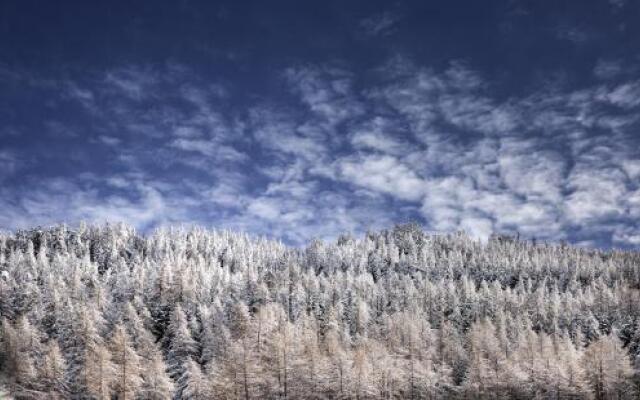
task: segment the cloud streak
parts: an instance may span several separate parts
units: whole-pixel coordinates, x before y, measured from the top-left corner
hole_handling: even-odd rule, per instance
[[[607,246],[638,246],[640,240],[634,225],[640,216],[640,160],[637,134],[640,85],[611,65],[597,64],[595,84],[569,90],[543,87],[513,97],[494,96],[496,83],[459,61],[441,69],[421,66],[403,57],[395,57],[369,71],[378,78],[364,88],[357,75],[344,66],[308,65],[285,68],[279,76],[285,89],[279,96],[257,96],[239,106],[229,107],[230,86],[205,83],[206,79],[182,66],[170,65],[159,69],[125,66],[82,81],[62,80],[50,87],[60,93],[55,101],[73,108],[84,119],[51,121],[48,126],[75,134],[64,141],[84,140],[102,155],[95,160],[80,159],[92,166],[88,172],[50,172],[49,176],[28,167],[21,184],[14,184],[0,196],[3,209],[0,226],[7,229],[64,221],[93,220],[123,220],[144,229],[174,222],[194,223],[234,228],[277,237],[298,245],[314,237],[331,238],[344,231],[360,232],[411,218],[420,220],[427,229],[443,231],[464,230],[481,240],[494,232],[516,233],[551,240],[594,241]],[[26,150],[18,147],[0,151],[1,180],[14,179],[23,166],[19,161]]]

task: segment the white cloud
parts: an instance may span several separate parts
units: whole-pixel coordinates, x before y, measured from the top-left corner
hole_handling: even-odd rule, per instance
[[[462,129],[496,135],[511,133],[518,126],[521,117],[516,107],[508,103],[498,104],[484,93],[488,84],[477,74],[460,63],[454,63],[442,73],[437,73],[431,70],[417,68],[409,63],[400,61],[401,67],[393,64],[386,68],[384,74],[396,77],[396,81],[387,87],[371,90],[371,97],[378,99],[383,99],[391,106],[408,118],[411,123],[413,133],[425,142],[432,133],[442,129],[438,124],[444,123]]]
[[[98,140],[106,145],[111,146],[116,146],[120,144],[122,142],[119,138],[111,136],[105,135],[99,135]]]
[[[208,140],[190,139],[180,138],[171,142],[171,146],[173,147],[187,152],[198,153],[207,157],[215,158],[217,160],[222,161],[239,162],[247,159],[247,155],[230,146]]]
[[[160,79],[158,75],[155,71],[142,69],[136,66],[128,66],[130,67],[116,69],[106,73],[104,80],[109,89],[123,94],[132,100],[139,101],[147,97],[155,95],[155,93],[152,89]]]
[[[468,217],[464,217],[460,222],[459,227],[471,236],[479,239],[482,241],[486,242],[489,237],[494,230],[493,224],[491,220],[486,218]]]
[[[396,133],[398,131],[393,121],[388,121],[381,117],[376,117],[356,130],[351,135],[351,143],[354,148],[361,150],[372,150],[393,155],[406,155],[412,151],[412,146],[404,140],[400,138],[400,135]]]
[[[587,167],[578,167],[572,171],[568,178],[569,182],[568,188],[574,191],[565,199],[565,207],[567,219],[572,223],[577,225],[594,222],[603,219],[613,218],[622,216],[625,211],[623,200],[627,190],[624,182],[625,176],[620,170],[612,169],[595,170]]]
[[[108,181],[116,187],[126,184],[126,194],[117,194],[103,195],[98,190],[98,181],[88,175],[86,179],[74,180],[56,178],[43,182],[36,186],[23,188],[17,201],[5,196],[0,196],[0,206],[6,211],[0,217],[0,226],[8,229],[19,228],[27,228],[40,225],[50,225],[60,223],[76,224],[81,221],[96,222],[124,222],[140,228],[157,226],[174,221],[189,222],[189,216],[184,212],[190,205],[191,201],[184,197],[177,198],[163,192],[152,184],[139,179],[113,176]]]
[[[416,137],[428,146],[425,150],[407,155],[403,161],[427,182],[427,191],[420,210],[433,228],[447,230],[461,229],[464,221],[483,221],[479,224],[464,222],[467,227],[477,232],[486,232],[490,222],[493,230],[515,230],[540,237],[561,238],[578,225],[582,234],[612,234],[613,227],[629,218],[634,209],[630,203],[631,191],[638,187],[637,146],[631,139],[637,116],[603,108],[602,101],[629,111],[638,105],[637,82],[630,81],[611,88],[596,86],[566,93],[545,88],[521,98],[511,98],[500,104],[487,95],[487,82],[460,65],[454,65],[447,71],[439,73],[404,62],[394,64],[385,71],[394,78],[389,85],[372,90],[370,98],[387,103],[398,112],[400,120],[405,117]],[[462,129],[462,134],[447,133],[446,123]]]
[[[400,19],[400,15],[392,12],[386,12],[369,17],[361,21],[360,26],[364,34],[368,36],[386,36],[392,33],[394,28]]]
[[[640,82],[630,82],[619,85],[611,90],[604,89],[603,88],[599,94],[599,98],[619,107],[625,108],[627,109],[637,107],[640,103]]]
[[[594,75],[598,78],[604,80],[608,80],[616,77],[621,74],[624,70],[624,69],[620,61],[611,60],[599,59],[596,64],[593,71]]]
[[[192,139],[197,138],[202,136],[202,133],[200,129],[196,127],[190,126],[179,126],[174,130],[173,135],[178,137],[181,138],[187,138]]]
[[[591,34],[585,30],[577,26],[565,24],[561,24],[556,27],[555,33],[558,39],[569,41],[575,44],[583,44],[587,42],[590,38]]]
[[[617,244],[640,246],[640,234],[638,233],[636,228],[627,227],[625,228],[619,229],[614,232],[613,238],[613,242]]]
[[[564,187],[564,175],[566,171],[566,162],[561,155],[553,151],[542,149],[539,144],[532,141],[520,140],[513,138],[506,138],[501,141],[501,150],[497,159],[500,170],[500,174],[506,186],[514,193],[525,197],[529,200],[539,199],[544,201],[557,202],[562,199],[562,191]]]
[[[348,158],[338,161],[337,167],[340,178],[354,185],[364,187],[379,192],[389,194],[395,197],[406,200],[418,200],[422,197],[425,188],[424,181],[413,171],[396,158],[389,156],[366,156],[364,157],[354,157]]]
[[[2,179],[11,175],[17,170],[21,163],[18,157],[14,152],[7,150],[0,150],[0,182]]]
[[[301,99],[310,109],[314,113],[330,126],[334,126],[346,120],[361,115],[364,111],[359,101],[355,98],[351,88],[351,78],[350,74],[342,70],[334,68],[327,68],[323,69],[306,67],[307,68],[290,68],[286,70],[285,75],[292,86],[293,91],[300,95]]]
[[[281,213],[280,209],[278,205],[275,201],[271,199],[260,198],[250,202],[248,209],[249,212],[261,218],[266,219],[270,221],[275,221],[281,217]]]
[[[620,162],[622,168],[627,175],[628,179],[636,182],[640,182],[640,159],[625,159]]]
[[[341,232],[386,226],[410,216],[422,215],[428,229],[446,231],[465,230],[474,237],[485,238],[492,232],[515,232],[547,239],[569,238],[583,242],[607,236],[615,245],[638,246],[638,237],[631,225],[640,218],[640,160],[636,133],[640,92],[638,81],[623,81],[624,74],[616,74],[615,86],[609,81],[571,91],[546,86],[518,97],[496,98],[493,83],[467,65],[456,61],[442,71],[424,68],[399,57],[375,71],[381,79],[364,90],[359,89],[358,76],[344,69],[310,66],[288,68],[282,77],[294,99],[259,98],[246,110],[228,111],[222,101],[229,96],[228,88],[205,85],[201,76],[179,68],[160,72],[135,68],[112,70],[94,87],[69,82],[66,99],[75,99],[99,126],[93,146],[118,146],[117,167],[128,171],[118,175],[103,172],[49,181],[17,193],[0,193],[0,226],[9,227],[77,220],[122,220],[144,227],[176,221],[196,221],[280,237],[299,244],[314,236],[328,238]],[[14,174],[22,161],[14,152],[0,151],[0,177]],[[602,79],[613,74],[603,64],[596,68]],[[51,132],[63,133],[67,126],[50,124]],[[193,175],[181,173],[184,167],[199,169]],[[145,105],[147,99],[154,99],[154,107]]]
[[[250,111],[251,129],[253,136],[257,142],[267,150],[273,150],[286,155],[298,157],[307,161],[317,160],[321,158],[326,154],[327,150],[326,146],[321,139],[314,137],[308,137],[300,135],[298,130],[298,126],[294,119],[280,112],[274,111],[267,108],[255,108]]]

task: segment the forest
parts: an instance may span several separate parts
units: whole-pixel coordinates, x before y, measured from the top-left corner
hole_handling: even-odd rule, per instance
[[[637,399],[640,395],[640,252],[596,249],[496,235],[481,243],[463,233],[427,234],[417,224],[409,223],[355,237],[346,233],[331,243],[314,240],[304,247],[289,246],[275,240],[239,233],[198,228],[163,228],[145,235],[124,224],[61,226],[0,233],[0,381],[14,399],[24,399],[434,399]]]

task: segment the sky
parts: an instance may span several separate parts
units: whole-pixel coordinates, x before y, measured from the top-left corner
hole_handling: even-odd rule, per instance
[[[62,223],[123,221],[146,233],[165,225],[191,225],[247,231],[299,246],[314,238],[329,240],[344,232],[356,234],[414,220],[433,233],[463,231],[475,238],[486,239],[492,232],[606,248],[640,249],[640,2],[623,0],[571,1],[228,1],[20,1],[0,0],[0,230],[13,230]]]

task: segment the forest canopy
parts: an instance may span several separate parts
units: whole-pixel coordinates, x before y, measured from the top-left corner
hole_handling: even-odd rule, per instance
[[[592,249],[522,240],[518,237],[495,235],[483,244],[462,233],[443,235],[425,234],[418,225],[408,224],[358,237],[343,234],[333,244],[315,240],[304,248],[289,247],[280,242],[227,231],[175,228],[142,235],[127,225],[70,226],[62,226],[0,234],[0,369],[14,398],[167,399],[203,399],[400,398],[423,399],[458,398],[561,398],[632,399],[640,395],[640,252]]]

